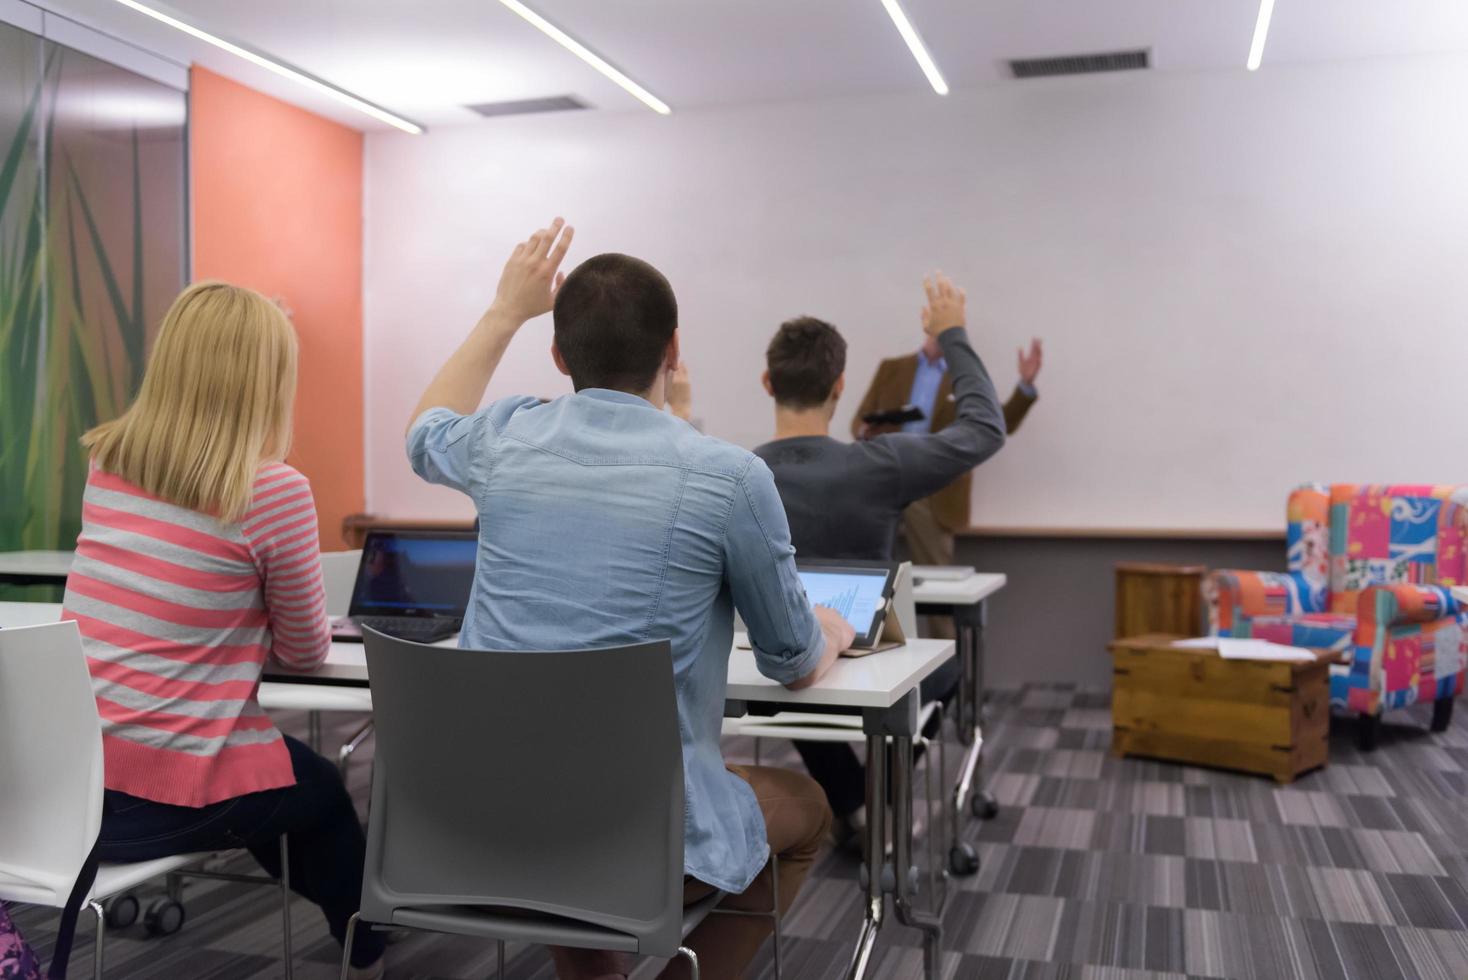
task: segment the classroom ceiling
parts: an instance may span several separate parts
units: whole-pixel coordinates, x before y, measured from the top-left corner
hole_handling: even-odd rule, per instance
[[[638,102],[494,0],[172,0],[169,9],[198,26],[253,46],[428,126],[494,125],[463,108],[466,104],[567,95],[604,110],[646,112]],[[616,65],[674,108],[931,91],[878,0],[529,0],[536,10]],[[1036,83],[1008,78],[1008,59],[1148,48],[1154,71],[1244,70],[1259,0],[901,0],[952,89]],[[1468,51],[1468,3],[1463,0],[1277,0],[1262,69],[1313,62]],[[388,127],[136,13],[112,0],[38,0],[59,12],[183,62],[198,63],[357,128],[374,131]],[[1088,84],[1078,76],[1063,83]]]

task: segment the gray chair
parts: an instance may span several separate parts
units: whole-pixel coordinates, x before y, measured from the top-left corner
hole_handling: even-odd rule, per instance
[[[502,976],[506,940],[688,959],[694,979],[699,977],[697,957],[682,941],[713,909],[722,893],[684,909],[684,781],[670,647],[666,641],[588,651],[496,652],[425,646],[368,630],[364,639],[374,698],[377,737],[361,907],[349,926],[343,957],[344,978],[357,922],[496,939]]]

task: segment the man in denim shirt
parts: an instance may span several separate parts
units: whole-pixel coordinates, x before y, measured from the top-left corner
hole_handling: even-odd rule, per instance
[[[829,809],[820,788],[805,775],[762,767],[725,767],[719,741],[734,609],[742,614],[762,673],[793,688],[814,682],[852,641],[851,628],[830,609],[812,609],[797,577],[785,514],[768,467],[751,453],[707,436],[663,410],[667,379],[678,363],[677,304],[667,280],[645,262],[615,253],[592,257],[567,277],[556,272],[573,234],[558,220],[516,248],[505,268],[492,306],[427,389],[406,438],[412,467],[423,479],[460,489],[474,500],[481,528],[475,583],[460,642],[469,647],[496,649],[579,649],[666,639],[671,642],[686,782],[685,868],[690,902],[722,889],[731,908],[766,910],[771,904],[770,852],[779,854],[781,910],[791,902],[829,826]],[[554,307],[554,363],[571,378],[576,393],[544,404],[534,397],[510,397],[477,409],[488,382],[515,332],[527,320]],[[710,977],[737,977],[771,929],[767,918],[713,915],[688,938]],[[620,976],[628,964],[612,954],[554,950],[561,978]]]

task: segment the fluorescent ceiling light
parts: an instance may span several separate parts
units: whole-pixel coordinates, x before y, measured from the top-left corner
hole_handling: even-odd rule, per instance
[[[518,0],[500,0],[501,3],[647,106],[660,114],[671,114],[671,109],[668,105],[564,31]]]
[[[1257,70],[1260,66],[1274,7],[1274,0],[1261,0],[1252,41],[1247,62],[1247,68],[1251,71]]]
[[[115,0],[120,4],[310,89],[333,99],[369,116],[412,135],[424,132],[424,127],[284,63],[212,34],[155,8],[133,0]]]
[[[921,38],[897,0],[882,0],[883,5],[935,92],[940,95],[948,94],[949,88],[932,57],[925,46]]]

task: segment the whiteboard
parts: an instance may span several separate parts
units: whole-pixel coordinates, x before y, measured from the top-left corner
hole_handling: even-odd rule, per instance
[[[416,481],[402,457],[402,427],[424,384],[489,301],[502,260],[518,237],[559,213],[579,227],[571,261],[602,251],[629,251],[661,267],[678,292],[682,342],[695,379],[695,411],[710,433],[751,448],[772,435],[772,411],[759,382],[765,344],[782,319],[808,313],[835,322],[849,341],[848,396],[836,419],[841,433],[879,359],[917,346],[922,273],[940,267],[968,289],[974,342],[1004,396],[1015,383],[1015,349],[1034,335],[1046,341],[1040,400],[1020,433],[975,476],[973,523],[1000,527],[1264,529],[1281,527],[1287,490],[1302,481],[1468,482],[1463,433],[1468,326],[1468,107],[1468,60],[1448,57],[1229,72],[1036,81],[938,97],[919,95],[674,113],[587,113],[510,119],[417,137],[370,134],[366,147],[367,504],[376,513],[425,517],[468,513],[466,500]],[[489,393],[556,395],[569,388],[550,362],[548,316],[517,336]]]

